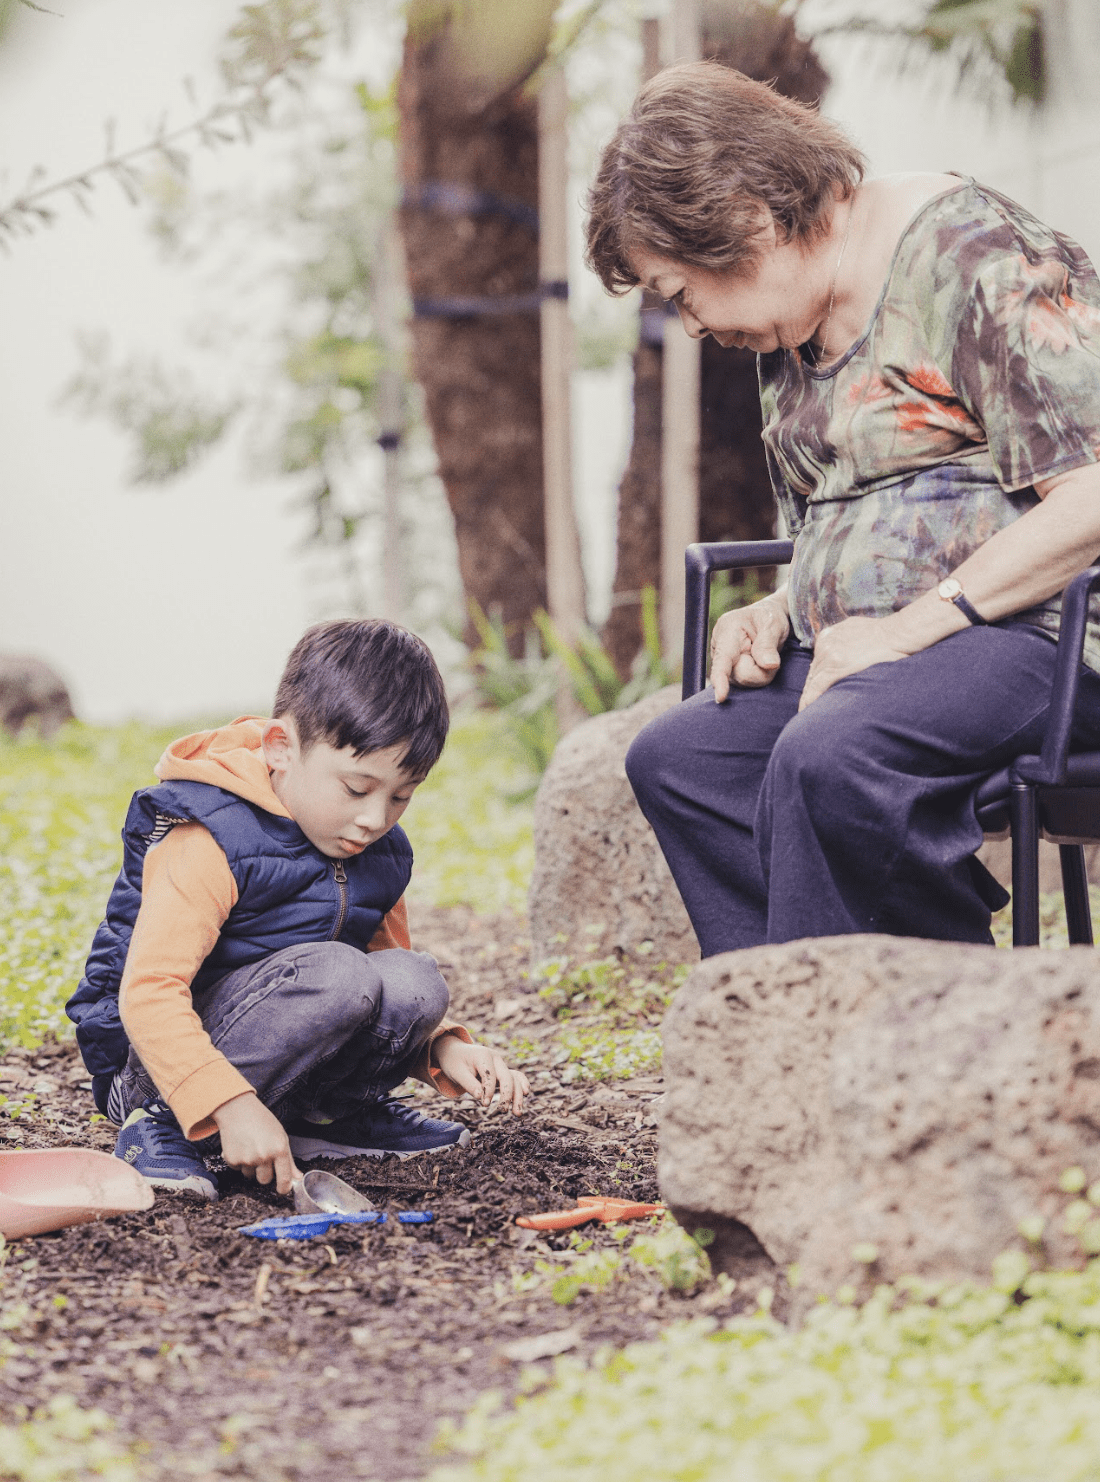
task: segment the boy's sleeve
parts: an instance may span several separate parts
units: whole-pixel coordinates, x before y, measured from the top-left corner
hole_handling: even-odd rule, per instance
[[[465,1043],[474,1043],[473,1037],[464,1026],[444,1018],[436,1027],[422,1050],[417,1062],[411,1073],[414,1077],[432,1086],[443,1095],[455,1099],[464,1094],[462,1089],[449,1079],[440,1068],[432,1063],[432,1048],[436,1041],[447,1034],[453,1034]]]
[[[382,922],[368,946],[368,951],[384,950],[398,948],[407,950],[411,949],[411,939],[408,922],[407,906],[403,896],[384,917]]]
[[[211,1112],[227,1101],[254,1088],[213,1045],[193,1006],[190,983],[215,944],[224,923],[237,899],[236,885],[224,853],[207,830],[197,823],[178,825],[145,855],[141,903],[120,985],[120,1014],[129,1040],[189,1139],[199,1139],[217,1131]]]

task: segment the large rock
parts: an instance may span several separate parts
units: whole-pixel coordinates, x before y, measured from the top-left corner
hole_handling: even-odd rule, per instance
[[[657,961],[690,962],[698,960],[698,945],[685,910],[652,831],[637,806],[624,769],[625,753],[641,727],[679,701],[679,687],[670,686],[626,709],[594,717],[569,732],[558,745],[538,791],[534,809],[535,861],[529,899],[533,961],[565,957],[577,963],[632,950],[648,942]]]
[[[48,664],[33,656],[13,654],[0,654],[0,724],[14,736],[30,721],[37,721],[42,735],[48,738],[55,734],[63,723],[75,717],[65,683]]]
[[[746,1255],[800,1268],[801,1302],[852,1280],[862,1269],[851,1253],[858,1244],[877,1247],[874,1279],[987,1277],[994,1256],[1016,1243],[1022,1218],[1047,1216],[1046,1253],[1055,1264],[1079,1256],[1079,1246],[1061,1228],[1058,1178],[1069,1166],[1082,1165],[1090,1181],[1100,1179],[1100,955],[1094,949],[999,951],[982,947],[865,936],[805,941],[716,956],[695,969],[670,1009],[664,1031],[667,1095],[662,1115],[659,1177],[663,1196],[689,1227],[716,1230],[715,1260],[731,1269]]]

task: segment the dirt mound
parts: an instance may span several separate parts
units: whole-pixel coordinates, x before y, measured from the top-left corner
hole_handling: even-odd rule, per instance
[[[0,1419],[15,1420],[60,1392],[109,1412],[121,1436],[142,1442],[149,1478],[410,1479],[431,1470],[431,1442],[445,1416],[459,1419],[486,1388],[512,1393],[520,1370],[516,1340],[530,1338],[547,1354],[561,1345],[578,1354],[648,1336],[671,1319],[752,1304],[751,1292],[724,1294],[711,1287],[690,1300],[665,1292],[656,1276],[637,1275],[604,1291],[583,1292],[569,1308],[556,1305],[545,1269],[570,1259],[568,1234],[541,1236],[513,1225],[517,1214],[571,1205],[583,1193],[655,1199],[655,1104],[661,1081],[563,1084],[559,1068],[530,1069],[536,1092],[531,1113],[518,1123],[498,1111],[429,1103],[462,1118],[476,1133],[470,1147],[410,1161],[358,1159],[330,1165],[386,1210],[431,1209],[435,1222],[425,1226],[334,1227],[324,1239],[275,1245],[238,1234],[237,1227],[288,1209],[287,1202],[224,1170],[221,1202],[211,1206],[185,1195],[160,1195],[153,1211],[24,1241],[8,1253],[3,1306],[23,1319],[8,1335],[18,1348],[0,1368]],[[518,994],[524,996],[524,1019],[536,1022],[540,1002],[520,974],[529,950],[522,920],[420,910],[415,940],[444,961],[457,1016],[504,1043]],[[87,1079],[70,1045],[8,1055],[0,1068],[0,1088],[11,1100],[0,1113],[0,1133],[10,1146],[113,1145],[114,1131],[102,1120],[90,1125]],[[611,1230],[588,1227],[596,1247],[619,1248]],[[31,1095],[36,1107],[15,1120],[8,1114]]]

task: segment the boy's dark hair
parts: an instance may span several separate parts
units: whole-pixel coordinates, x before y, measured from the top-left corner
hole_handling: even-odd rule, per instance
[[[443,681],[431,652],[420,638],[402,627],[382,619],[329,621],[309,628],[291,652],[275,696],[274,716],[292,716],[303,751],[319,740],[340,749],[351,747],[358,756],[406,743],[402,767],[411,777],[423,778],[439,758],[448,733],[449,713]]]

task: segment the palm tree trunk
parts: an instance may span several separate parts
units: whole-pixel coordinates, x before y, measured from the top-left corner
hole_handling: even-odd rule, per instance
[[[533,0],[523,14],[528,34],[490,78],[476,73],[454,20],[419,29],[411,18],[398,94],[400,167],[404,199],[399,215],[414,309],[412,340],[415,375],[422,385],[442,479],[455,522],[460,572],[466,596],[487,611],[498,610],[512,630],[517,652],[533,610],[546,605],[539,313],[537,103],[520,86],[545,54],[552,6],[545,0]]]

